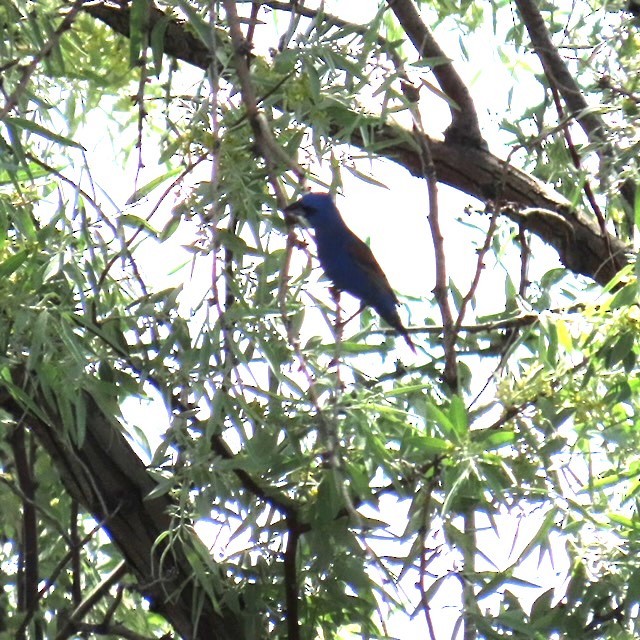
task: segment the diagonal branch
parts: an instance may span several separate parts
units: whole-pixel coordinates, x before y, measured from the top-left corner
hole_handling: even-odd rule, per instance
[[[21,96],[27,91],[31,77],[36,70],[39,64],[52,52],[59,42],[63,34],[71,28],[82,7],[84,0],[76,0],[70,8],[61,22],[39,51],[35,53],[29,63],[22,67],[20,79],[17,84],[12,93],[6,97],[5,105],[0,110],[0,121],[4,120],[19,101]]]
[[[550,81],[555,85],[567,104],[570,114],[574,116],[590,140],[604,142],[605,125],[600,116],[590,110],[588,104],[574,78],[553,43],[537,3],[533,0],[515,0],[516,5],[531,39],[535,51],[539,58]]]
[[[439,180],[484,202],[491,208],[499,194],[502,205],[502,213],[542,239],[546,243],[556,249],[563,264],[574,273],[585,275],[602,285],[606,284],[629,262],[630,248],[618,238],[610,234],[603,236],[597,224],[573,208],[569,201],[543,183],[486,151],[430,140],[430,147]],[[373,142],[380,150],[377,154],[401,165],[413,175],[423,177],[421,160],[415,144],[410,138],[411,133],[396,125],[381,125],[372,117],[368,128],[366,122],[342,141],[364,148]],[[340,130],[337,124],[334,133]],[[364,131],[368,135],[365,142]]]
[[[460,144],[431,140],[429,142],[438,180],[445,183],[486,203],[491,203],[500,194],[502,203],[513,203],[513,207],[504,207],[504,213],[557,250],[563,264],[570,270],[587,276],[604,285],[628,262],[628,246],[613,235],[603,236],[597,225],[574,208],[566,199],[551,188],[485,150]],[[339,111],[326,113],[332,134],[342,142],[366,149],[372,141],[376,143],[376,155],[401,165],[413,175],[423,177],[422,165],[412,132],[392,124],[383,124],[374,116],[368,118],[346,109]],[[170,19],[165,35],[164,52],[205,70],[211,57],[203,43],[190,32],[183,23]],[[85,11],[99,19],[119,33],[128,37],[129,8],[102,4],[85,6]],[[344,122],[349,113],[359,125],[345,134]],[[150,20],[152,25],[164,16],[160,10],[152,7]],[[531,215],[524,215],[522,210],[530,210]]]
[[[539,8],[539,3],[534,0],[515,0],[516,5],[530,37],[533,47],[543,66],[546,75],[550,82],[562,96],[572,117],[575,117],[590,141],[600,147],[599,152],[601,158],[610,160],[614,157],[613,149],[607,138],[607,127],[600,115],[591,109],[573,76],[552,41],[551,36]],[[633,181],[627,180],[621,186],[621,194],[629,206],[633,207],[635,202],[635,185]]]
[[[474,103],[467,87],[451,62],[433,65],[432,71],[444,93],[455,102],[455,106],[450,106],[452,122],[445,132],[445,141],[486,149],[487,145],[482,136]],[[448,58],[437,42],[428,28],[422,20],[414,2],[410,0],[387,0],[388,4],[415,48],[422,58]]]
[[[171,512],[178,508],[170,496],[164,495],[148,498],[157,485],[112,419],[102,412],[89,395],[85,397],[89,425],[83,443],[78,446],[70,443],[59,415],[54,414],[40,391],[31,384],[25,369],[17,369],[11,373],[14,385],[29,394],[31,401],[26,409],[6,391],[0,391],[0,407],[11,415],[16,422],[22,420],[32,430],[59,470],[64,486],[71,497],[76,500],[99,522],[103,522],[111,538],[122,553],[132,574],[138,579],[141,592],[149,599],[151,609],[166,618],[180,636],[194,640],[241,640],[244,636],[236,615],[219,602],[212,602],[198,583],[187,555],[180,545],[174,544],[167,554],[167,546],[158,542],[159,537],[172,528]],[[193,605],[197,598],[203,604],[199,619],[194,620]],[[41,417],[43,413],[31,411],[31,407],[48,407],[48,423]]]
[[[97,585],[88,594],[75,608],[63,625],[61,630],[56,634],[56,640],[61,640],[72,635],[75,628],[81,623],[88,613],[109,591],[119,580],[127,574],[128,570],[126,563],[122,561]]]

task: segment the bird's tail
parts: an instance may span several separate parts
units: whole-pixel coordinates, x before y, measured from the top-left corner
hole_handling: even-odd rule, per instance
[[[391,325],[403,338],[413,353],[416,353],[415,345],[412,340],[409,333],[406,328],[403,324],[395,308],[393,316],[387,318],[387,320]]]
[[[416,353],[416,349],[414,344],[408,332],[402,324],[400,329],[399,327],[398,330],[404,339],[407,344],[414,354]]]
[[[406,328],[403,324],[395,306],[391,309],[385,309],[376,307],[376,310],[383,319],[401,335],[413,353],[416,353],[416,348]]]

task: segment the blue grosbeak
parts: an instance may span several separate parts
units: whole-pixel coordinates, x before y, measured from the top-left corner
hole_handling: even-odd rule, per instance
[[[397,312],[398,300],[382,270],[369,247],[348,228],[342,218],[330,195],[325,193],[308,193],[285,209],[285,214],[304,218],[314,230],[318,256],[322,268],[337,290],[347,292],[361,301],[361,310],[368,306],[372,307],[386,322],[400,333],[411,349],[415,352],[415,347]]]

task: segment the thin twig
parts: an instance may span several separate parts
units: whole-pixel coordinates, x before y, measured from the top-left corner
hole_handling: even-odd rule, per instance
[[[467,307],[470,302],[474,297],[478,287],[483,269],[485,268],[484,260],[491,246],[491,243],[497,227],[497,223],[501,212],[499,207],[494,207],[493,211],[483,245],[478,253],[474,275],[469,289],[463,298],[460,306],[457,319],[454,328],[454,333],[457,338],[465,316]]]
[[[134,263],[131,253],[131,247],[138,235],[146,228],[142,225],[137,228],[125,242],[122,250],[117,252],[106,264],[98,281],[98,288],[100,288],[106,279],[110,271],[119,259],[126,257],[132,266]],[[150,212],[145,216],[144,220],[148,223],[155,214],[164,200],[173,189],[185,179],[185,177],[207,158],[206,154],[195,159],[195,162],[190,162],[183,170],[170,184],[163,192]],[[110,227],[114,232],[115,237],[120,237],[120,234],[115,227]]]
[[[520,280],[518,290],[519,296],[524,300],[527,296],[527,289],[530,283],[528,279],[528,271],[531,254],[531,250],[526,230],[524,229],[522,225],[519,225],[518,236],[518,241],[521,249],[520,254]]]
[[[431,516],[431,497],[433,486],[433,480],[423,490],[425,494],[424,502],[422,507],[423,521],[418,534],[421,542],[420,557],[419,577],[417,585],[420,593],[422,609],[424,613],[430,640],[436,640],[435,628],[432,620],[426,580],[428,573],[428,565],[431,560],[427,558],[427,542],[430,531],[429,525]],[[432,554],[432,559],[436,554]]]
[[[444,366],[443,379],[453,394],[457,392],[458,386],[457,364],[455,347],[456,339],[455,327],[449,297],[446,254],[444,246],[444,238],[441,231],[439,219],[438,194],[438,181],[428,138],[423,127],[417,102],[420,95],[408,85],[402,85],[412,114],[414,138],[418,144],[423,177],[427,181],[428,197],[428,220],[432,242],[434,249],[435,271],[435,286],[433,290],[435,300],[439,308],[442,321],[444,357],[445,362]]]
[[[607,231],[605,217],[597,202],[589,181],[585,179],[583,186],[583,190],[599,225],[602,235],[607,243],[609,255],[613,258]],[[580,156],[574,144],[568,122],[566,122],[562,128],[562,132],[575,168],[581,170],[581,161]],[[548,77],[555,106],[560,121],[564,120],[564,110],[561,102],[558,88],[553,77]]]

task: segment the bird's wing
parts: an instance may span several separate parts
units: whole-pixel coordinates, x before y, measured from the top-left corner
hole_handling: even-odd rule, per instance
[[[397,299],[390,285],[386,276],[369,247],[358,237],[354,234],[350,234],[347,244],[346,249],[351,255],[355,262],[360,267],[368,274],[370,282],[381,291],[392,296],[394,301],[398,304]]]

